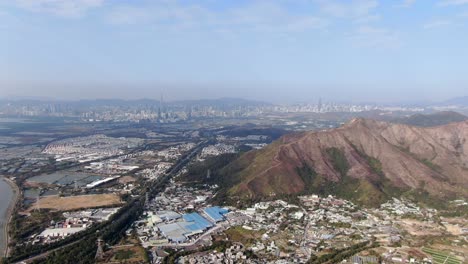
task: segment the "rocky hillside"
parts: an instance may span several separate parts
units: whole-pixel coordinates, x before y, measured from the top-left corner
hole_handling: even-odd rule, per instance
[[[361,119],[354,119],[340,128],[325,131],[286,135],[261,150],[247,153],[223,169],[223,174],[228,176],[233,184],[225,189],[225,195],[233,200],[248,199],[252,200],[306,193],[335,194],[365,205],[376,205],[392,196],[403,195],[426,201],[468,196],[468,122],[455,123],[437,127],[426,128]]]

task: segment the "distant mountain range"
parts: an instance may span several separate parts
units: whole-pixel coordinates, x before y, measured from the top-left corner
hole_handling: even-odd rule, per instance
[[[339,128],[330,130],[286,135],[261,150],[248,152],[222,169],[219,174],[220,182],[226,182],[218,194],[229,201],[248,200],[252,201],[264,199],[293,196],[307,193],[334,194],[368,206],[376,206],[393,196],[404,196],[428,203],[468,196],[468,121],[428,128],[362,119],[355,119]]]
[[[442,103],[446,105],[451,105],[462,106],[467,107],[468,105],[468,96],[464,96],[466,97],[459,97],[448,100],[444,102]]]
[[[65,103],[72,104],[95,105],[114,105],[118,106],[127,105],[140,104],[138,105],[153,104],[159,104],[162,100],[152,99],[146,99],[148,98],[130,100],[120,99],[93,99],[71,100],[55,100],[50,98],[32,97],[9,97],[7,98],[0,98],[0,101],[35,103]],[[165,104],[169,104],[174,105],[178,104],[197,105],[271,105],[270,103],[261,101],[243,99],[241,98],[218,98],[216,99],[207,99],[189,100],[167,101],[162,101]]]
[[[155,110],[161,107],[165,109],[180,110],[186,110],[195,107],[211,107],[225,111],[236,110],[240,108],[272,106],[269,103],[258,101],[233,98],[206,99],[196,100],[174,101],[168,101],[149,99],[128,100],[118,99],[106,99],[86,100],[68,101],[42,100],[29,98],[25,99],[15,99],[0,99],[0,104],[8,104],[14,106],[39,106],[50,105],[57,106],[61,109],[88,110],[91,108],[97,109],[105,107],[134,108],[149,108]]]

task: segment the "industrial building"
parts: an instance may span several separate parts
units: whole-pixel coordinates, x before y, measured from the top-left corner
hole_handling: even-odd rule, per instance
[[[165,224],[161,224],[157,226],[158,230],[170,241],[176,243],[182,243],[186,241],[191,237],[195,235],[200,234],[214,226],[214,223],[218,222],[224,219],[222,215],[228,212],[228,210],[217,207],[211,207],[204,210],[204,211],[212,221],[210,221],[198,213],[194,213],[184,214],[181,221]]]
[[[213,207],[208,207],[204,209],[204,213],[208,216],[209,220],[210,220],[215,223],[225,220],[224,215],[228,213],[229,211],[228,209],[217,207],[219,206],[215,206]]]

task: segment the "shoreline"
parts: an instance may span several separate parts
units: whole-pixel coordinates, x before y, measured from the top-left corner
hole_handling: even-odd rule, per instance
[[[14,211],[18,202],[20,193],[19,187],[17,186],[15,182],[10,179],[6,177],[2,177],[2,181],[3,180],[8,184],[9,184],[12,189],[13,193],[12,201],[10,203],[7,210],[7,220],[4,226],[5,248],[4,252],[2,252],[2,257],[8,257],[10,249],[9,244],[10,237],[9,233],[11,220],[12,220]]]

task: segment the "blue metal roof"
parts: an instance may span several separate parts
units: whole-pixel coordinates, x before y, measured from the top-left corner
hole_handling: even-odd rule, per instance
[[[224,219],[224,214],[228,213],[229,212],[227,209],[218,207],[219,206],[215,206],[213,207],[209,207],[204,209],[204,212],[211,218],[216,222],[221,221]]]
[[[175,223],[159,225],[158,227],[159,229],[166,237],[174,242],[180,243],[186,241],[188,237],[186,237],[189,233],[194,231],[189,230],[188,227],[191,223],[183,222],[175,222]]]
[[[181,215],[173,211],[160,211],[156,213],[161,219],[169,221],[177,219],[181,217]]]
[[[189,214],[185,214],[182,216],[184,221],[177,222],[168,224],[164,224],[158,225],[159,230],[168,238],[173,241],[178,243],[186,241],[188,236],[198,233],[200,233],[214,225],[209,221],[197,213],[191,213]]]
[[[193,224],[189,226],[187,226],[188,229],[192,231],[199,230],[204,230],[208,228],[213,226],[214,225],[207,220],[208,219],[203,218],[200,214],[196,213],[189,213],[191,214],[187,214],[183,215],[183,219],[188,222],[193,222]]]

